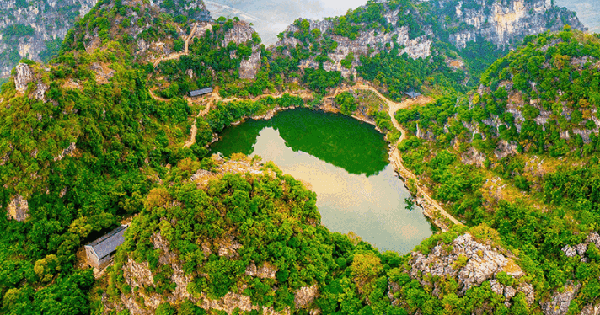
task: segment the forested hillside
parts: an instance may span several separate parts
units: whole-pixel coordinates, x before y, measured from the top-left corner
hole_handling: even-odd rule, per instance
[[[528,36],[518,49],[493,62],[525,34],[462,44],[451,37],[470,38],[473,24],[449,23],[458,5],[462,16],[483,12],[519,15],[513,22],[521,27],[553,29],[578,20],[569,13],[537,1],[506,1],[513,6],[502,7],[500,2],[412,2],[396,0],[383,4],[373,2],[342,17],[319,22],[299,20],[281,35],[281,45],[268,50],[248,23],[220,18],[213,22],[201,1],[136,1],[102,0],[68,32],[58,56],[47,64],[22,60],[0,92],[0,208],[8,213],[0,218],[0,314],[227,314],[242,313],[405,314],[589,314],[600,303],[598,213],[598,70],[600,39],[566,26],[563,32]],[[239,155],[228,159],[210,155],[206,146],[228,124],[281,107],[319,107],[326,94],[343,114],[369,115],[393,142],[400,135],[374,87],[370,96],[354,90],[332,95],[333,89],[351,83],[361,77],[395,100],[402,100],[404,92],[414,88],[437,98],[434,104],[398,111],[395,118],[408,129],[399,145],[403,164],[417,176],[406,183],[424,182],[444,208],[464,222],[426,240],[410,254],[382,253],[355,236],[333,233],[321,225],[314,193],[273,165]],[[118,249],[114,264],[98,275],[85,265],[83,246],[123,223],[130,224],[124,244]],[[209,86],[217,90],[209,107],[186,96],[191,90]],[[477,58],[486,50],[491,57]]]
[[[482,72],[493,62],[522,40],[525,35],[536,34],[548,30],[560,30],[566,23],[579,30],[584,28],[573,12],[553,6],[548,1],[507,1],[502,3],[482,0],[458,1],[437,1],[415,2],[407,0],[395,0],[384,2],[370,2],[365,6],[349,11],[345,16],[317,21],[299,19],[279,36],[275,54],[287,57],[301,68],[308,69],[314,68],[316,72],[339,72],[345,78],[361,77],[388,89],[391,99],[400,100],[405,92],[412,89],[432,93],[451,90],[462,92],[468,87],[476,85]]]
[[[0,14],[3,18],[0,22],[0,77],[8,77],[12,69],[23,58],[46,62],[58,53],[66,33],[73,25],[77,17],[85,15],[95,4],[97,0],[68,0],[56,1],[34,0],[7,0],[0,3]]]
[[[536,274],[534,285],[546,314],[555,314],[544,304],[562,299],[568,302],[559,310],[564,315],[569,304],[569,314],[576,314],[596,304],[600,288],[597,270],[595,232],[599,218],[598,205],[598,120],[596,107],[600,73],[598,67],[600,42],[597,36],[585,35],[567,27],[562,33],[528,37],[520,48],[495,62],[483,75],[480,87],[467,95],[447,96],[426,107],[401,110],[396,114],[397,119],[411,129],[414,135],[400,144],[405,164],[424,179],[434,192],[435,198],[445,202],[452,213],[472,225],[485,223],[496,230],[507,245],[519,249],[521,261],[526,261],[531,274]],[[570,294],[561,293],[564,287]]]

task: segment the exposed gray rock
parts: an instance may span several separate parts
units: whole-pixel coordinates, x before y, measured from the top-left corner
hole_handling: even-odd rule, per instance
[[[575,257],[577,254],[576,249],[567,244],[561,249],[567,257]]]
[[[91,10],[92,7],[96,4],[97,0],[49,0],[45,1],[37,0],[31,0],[26,2],[26,7],[18,6],[16,0],[5,0],[0,2],[0,11],[3,17],[0,21],[0,35],[3,29],[12,25],[19,24],[31,27],[34,34],[25,36],[0,36],[0,76],[9,76],[11,71],[16,64],[9,59],[9,55],[18,53],[19,58],[25,58],[36,61],[40,61],[40,55],[46,51],[46,42],[54,40],[61,41],[66,36],[67,32],[73,25],[77,16],[82,16]]]
[[[430,35],[424,35],[414,39],[410,39],[408,26],[403,26],[394,29],[388,33],[377,32],[373,30],[360,31],[355,41],[345,37],[337,35],[331,35],[331,38],[338,44],[335,50],[327,55],[332,60],[323,62],[323,69],[327,71],[339,71],[345,77],[356,76],[356,67],[360,66],[360,56],[370,55],[374,55],[383,50],[385,44],[389,44],[393,47],[398,46],[403,48],[399,50],[399,55],[406,54],[414,59],[421,58],[425,58],[431,55],[431,50],[432,40]],[[277,44],[277,46],[295,47],[302,43],[295,38],[286,36],[289,32],[294,33],[299,29],[296,25],[290,25],[283,34],[285,35]],[[333,27],[332,22],[327,20],[321,21],[307,20],[310,26],[310,30],[318,29],[323,33]],[[300,68],[319,68],[319,62],[315,61],[315,56],[305,60],[300,60]],[[341,61],[347,57],[351,52],[354,56],[350,68],[346,68],[341,65]],[[399,14],[397,10],[388,15],[389,19],[393,15]],[[284,55],[291,56],[288,50],[284,50]]]
[[[568,280],[564,287],[564,292],[555,291],[550,301],[544,303],[540,303],[542,307],[543,311],[545,315],[563,315],[567,313],[569,306],[571,302],[576,296],[581,286],[581,283],[574,283]]]
[[[29,208],[28,201],[24,197],[20,195],[16,195],[11,201],[8,206],[8,216],[14,220],[22,222],[26,220],[29,216]]]
[[[596,247],[600,248],[600,235],[596,232],[591,232],[588,236],[586,240],[587,243],[593,243],[597,246]]]
[[[595,305],[589,304],[582,309],[581,314],[582,315],[600,315],[600,304]]]
[[[538,0],[528,1],[522,0],[496,1],[474,0],[476,6],[463,7],[463,2],[458,2],[455,8],[456,16],[448,27],[464,23],[473,27],[464,27],[461,31],[451,34],[449,38],[457,47],[464,48],[469,41],[475,40],[479,35],[499,46],[511,46],[511,41],[522,38],[527,35],[532,35],[542,33],[548,29],[548,22],[563,18],[566,24],[572,25],[576,29],[586,29],[574,15],[570,15],[567,11],[558,10],[552,6],[552,0]],[[561,30],[564,24],[557,23],[549,28],[554,31]]]
[[[475,165],[478,167],[483,167],[485,164],[486,157],[485,153],[481,152],[477,150],[473,147],[469,147],[469,149],[465,152],[461,154],[461,161],[465,164],[471,165]]]
[[[502,141],[499,141],[497,147],[495,151],[495,154],[498,159],[501,159],[507,156],[512,155],[518,153],[517,149],[517,145],[515,141],[510,143],[504,140],[500,140]]]
[[[33,82],[35,79],[35,75],[33,71],[28,64],[23,63],[19,63],[15,68],[16,75],[14,76],[15,87],[17,91],[23,93],[27,88],[29,83]]]
[[[62,160],[65,156],[70,155],[76,150],[76,144],[77,143],[73,142],[68,147],[61,152],[58,156],[54,158],[54,161],[58,161]]]
[[[579,256],[583,256],[586,253],[588,245],[584,243],[580,243],[575,246],[576,251]]]
[[[474,241],[469,233],[465,233],[454,240],[452,244],[452,251],[448,253],[443,249],[443,245],[438,245],[433,248],[430,254],[426,256],[418,252],[412,253],[411,263],[412,267],[410,274],[413,279],[419,279],[423,285],[432,285],[419,277],[423,274],[430,274],[434,276],[445,276],[449,275],[457,279],[463,295],[472,285],[479,285],[487,280],[493,279],[495,274],[503,270],[503,267],[507,265],[508,261],[505,256],[492,250],[489,245],[485,245]],[[465,264],[461,267],[458,262],[460,258]]]
[[[312,285],[314,286],[309,286],[301,287],[295,294],[294,302],[297,308],[304,308],[310,305],[318,295],[318,286],[316,285]]]

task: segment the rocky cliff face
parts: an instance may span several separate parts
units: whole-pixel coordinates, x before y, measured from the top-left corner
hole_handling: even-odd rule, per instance
[[[51,53],[56,52],[67,32],[73,25],[77,17],[85,15],[96,4],[97,0],[52,0],[44,1],[38,0],[28,1],[23,5],[21,1],[10,0],[0,2],[0,16],[4,16],[0,21],[0,77],[9,76],[12,69],[22,57],[37,61],[48,58]]]
[[[360,56],[368,55],[373,56],[382,51],[387,44],[389,48],[400,47],[399,55],[406,53],[414,59],[419,58],[425,58],[431,55],[431,49],[432,43],[430,30],[427,34],[414,39],[410,39],[408,26],[401,26],[388,33],[379,32],[373,29],[370,29],[359,32],[357,38],[353,40],[343,36],[335,35],[331,35],[331,39],[337,43],[337,45],[333,52],[328,53],[329,59],[322,64],[325,71],[339,71],[345,79],[352,75],[356,77],[356,67],[361,65],[360,60]],[[333,22],[328,20],[321,21],[308,20],[310,33],[317,29],[322,34],[330,33],[333,27]],[[302,43],[297,39],[288,35],[286,35],[275,45],[291,48],[293,48]],[[313,56],[300,62],[300,68],[319,68],[319,62],[317,56]],[[386,18],[390,21],[394,21],[399,13],[397,9],[396,11],[385,13]],[[294,24],[289,26],[283,34],[293,34],[300,29]],[[341,62],[351,54],[352,54],[351,66],[343,66]],[[289,50],[284,52],[287,56],[291,56]]]
[[[242,21],[234,23],[233,28],[226,33],[222,42],[222,46],[226,47],[231,41],[238,45],[241,44],[245,44],[253,41],[253,36],[256,32],[247,22]],[[260,47],[256,42],[251,46],[252,52],[249,58],[240,62],[239,77],[245,79],[254,79],[260,67],[261,54]]]
[[[452,243],[448,245],[440,244],[434,247],[428,255],[417,251],[412,253],[410,277],[417,280],[424,286],[432,288],[432,294],[438,296],[443,289],[439,284],[433,280],[435,276],[455,279],[459,287],[459,295],[463,295],[472,287],[482,285],[484,281],[489,281],[492,291],[497,294],[505,297],[507,306],[510,306],[510,301],[518,292],[522,292],[530,306],[534,301],[534,291],[531,284],[519,280],[525,274],[507,253],[502,253],[497,249],[492,249],[490,245],[483,244],[473,238],[471,234],[466,233],[454,239]],[[510,278],[512,283],[507,283],[504,278],[501,282],[497,277],[502,272]]]
[[[466,1],[438,1],[436,9],[441,13],[438,20],[442,28],[450,32],[449,39],[457,48],[464,48],[469,41],[475,41],[480,36],[499,46],[509,46],[526,36],[542,33],[547,30],[554,31],[561,30],[566,23],[574,28],[583,30],[585,28],[577,18],[574,12],[554,6],[551,0],[536,0],[532,1],[518,0],[505,1],[501,2],[496,1],[492,2],[484,0],[470,0]]]
[[[399,47],[398,55],[406,54],[413,59],[424,58],[438,54],[446,48],[433,44],[439,41],[449,43],[459,50],[464,49],[469,41],[488,40],[500,48],[512,47],[528,35],[561,30],[566,23],[577,29],[585,29],[573,12],[554,6],[550,0],[535,0],[531,1],[519,0],[500,1],[472,0],[461,1],[453,0],[442,0],[400,7],[390,3],[370,4],[360,8],[345,17],[320,21],[308,20],[300,20],[289,26],[280,36],[277,46],[284,46],[283,54],[289,57],[298,44],[306,50],[312,50],[315,45],[298,39],[306,36],[301,34],[308,23],[308,33],[321,40],[320,45],[327,45],[327,41],[332,40],[337,43],[331,52],[327,53],[328,60],[314,54],[307,58],[300,58],[300,68],[318,68],[321,61],[326,71],[340,71],[345,78],[356,74],[356,67],[360,66],[360,56],[368,55],[373,56],[384,50],[389,50]],[[353,38],[338,35],[341,29],[339,25],[351,20],[362,18],[376,4],[381,13],[381,18],[372,23],[347,23],[360,29]],[[346,65],[342,66],[342,61],[347,58]]]

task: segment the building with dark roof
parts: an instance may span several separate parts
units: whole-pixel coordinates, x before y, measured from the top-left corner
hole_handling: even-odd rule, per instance
[[[124,242],[124,234],[128,226],[121,226],[117,228],[91,243],[84,246],[86,253],[88,263],[95,268],[101,269],[108,265],[116,248]]]
[[[190,97],[194,97],[199,96],[206,94],[212,93],[213,89],[211,88],[204,88],[196,90],[190,92]]]
[[[421,95],[421,93],[415,92],[413,91],[415,90],[408,92],[404,93],[406,94],[412,99],[416,98]]]

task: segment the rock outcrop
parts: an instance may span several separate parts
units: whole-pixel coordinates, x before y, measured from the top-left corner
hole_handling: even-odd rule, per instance
[[[16,90],[21,93],[24,93],[27,89],[30,83],[35,82],[35,90],[31,93],[32,98],[45,101],[45,94],[49,87],[45,84],[37,79],[34,71],[28,64],[24,63],[19,63],[15,68],[15,72],[14,81]]]
[[[410,39],[408,26],[399,27],[388,33],[382,33],[372,29],[360,32],[356,39],[352,40],[346,37],[337,35],[331,35],[331,39],[338,43],[334,51],[328,54],[330,60],[323,63],[324,70],[329,71],[340,71],[343,77],[356,76],[356,67],[361,65],[360,60],[360,56],[370,55],[371,56],[376,54],[383,50],[386,44],[389,44],[391,48],[396,47],[402,47],[399,52],[399,56],[405,53],[414,58],[425,58],[431,55],[431,51],[432,41],[430,36],[424,35],[414,39]],[[287,35],[299,31],[298,25],[292,24],[281,34],[286,34],[276,45],[293,48],[301,42],[297,39]],[[333,26],[332,22],[327,20],[323,21],[306,20],[310,24],[309,31],[318,30],[322,34],[330,30]],[[300,61],[300,68],[319,68],[319,63],[314,56],[310,58]],[[352,53],[351,67],[344,67],[341,62]],[[399,12],[396,11],[388,13],[389,16],[397,16]],[[289,50],[282,52],[291,57]]]
[[[513,0],[500,2],[496,1],[476,0],[468,0],[466,1],[456,1],[443,4],[443,8],[449,11],[448,6],[453,5],[454,16],[449,24],[442,22],[446,28],[456,27],[460,30],[449,35],[449,40],[459,48],[464,48],[469,41],[475,41],[479,38],[484,38],[499,46],[510,46],[526,36],[542,33],[547,30],[554,31],[561,30],[566,23],[575,28],[586,29],[571,11],[554,6],[552,0],[536,0],[532,1],[520,0]]]
[[[22,222],[26,220],[29,216],[29,205],[27,200],[20,195],[16,195],[11,201],[8,206],[8,213],[9,218]]]
[[[485,281],[489,281],[493,291],[505,297],[508,303],[519,291],[525,295],[529,303],[533,303],[534,295],[533,287],[529,284],[519,280],[525,273],[516,265],[513,259],[493,249],[489,246],[474,240],[470,233],[465,233],[454,239],[450,245],[440,244],[436,246],[426,255],[418,251],[411,253],[412,257],[410,261],[411,269],[409,273],[411,278],[417,280],[424,286],[431,287],[433,295],[438,296],[443,288],[439,287],[437,282],[432,282],[431,276],[450,277],[457,281],[459,288],[459,295],[464,295],[471,287],[482,285]],[[496,276],[501,272],[513,277],[518,285],[510,286],[502,285]]]
[[[223,47],[226,47],[231,41],[238,45],[251,43],[250,44],[252,52],[248,59],[245,59],[240,62],[239,77],[245,79],[254,79],[260,67],[261,56],[260,47],[257,43],[253,43],[253,37],[255,30],[246,22],[240,21],[234,23],[233,28],[227,31],[222,42]]]
[[[552,296],[550,301],[541,304],[545,315],[562,315],[566,314],[568,310],[572,300],[576,297],[578,292],[581,287],[580,283],[576,283],[569,281],[567,282],[562,290],[557,290]]]
[[[33,82],[34,78],[34,73],[28,64],[20,63],[15,68],[15,74],[14,81],[16,90],[21,93],[24,93],[27,88],[29,83]]]
[[[48,47],[54,46],[58,47],[78,16],[83,16],[96,4],[98,0],[50,0],[46,1],[36,0],[25,1],[8,0],[0,2],[0,15],[6,18],[0,19],[0,34],[4,33],[0,38],[0,76],[9,76],[12,69],[21,58],[26,58],[36,61],[49,57]],[[5,30],[10,30],[8,35]]]

